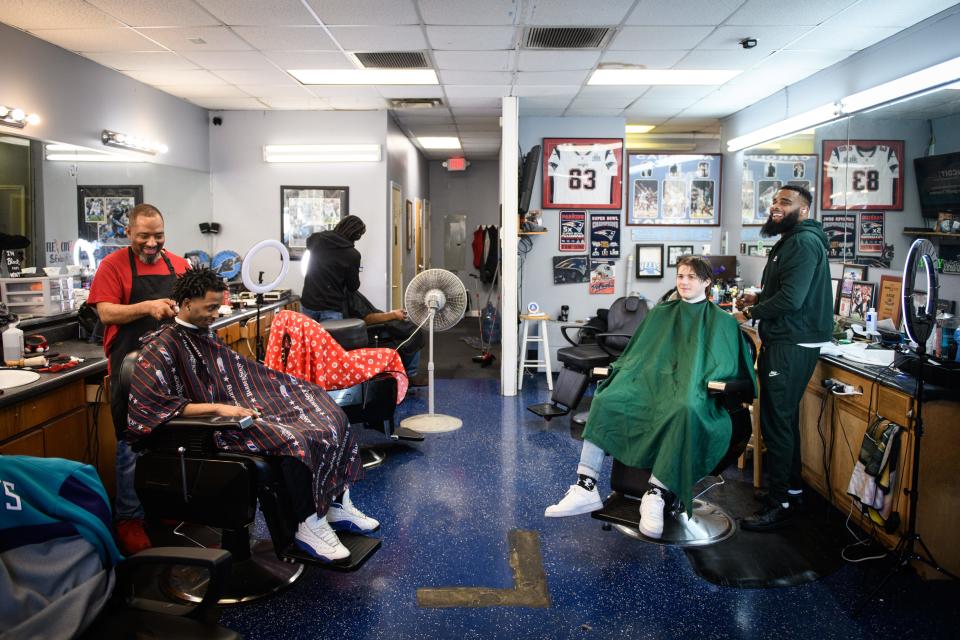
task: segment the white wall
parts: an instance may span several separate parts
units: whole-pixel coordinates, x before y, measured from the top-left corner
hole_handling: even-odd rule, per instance
[[[222,126],[210,126],[212,219],[222,225],[222,232],[214,238],[214,251],[233,249],[242,255],[258,241],[269,238],[279,239],[281,231],[281,185],[349,187],[349,212],[364,219],[368,229],[356,246],[362,255],[361,290],[376,306],[386,302],[388,257],[383,248],[387,246],[386,161],[306,164],[263,162],[262,147],[266,144],[374,143],[383,145],[386,137],[386,111],[228,111],[216,113],[223,119]],[[264,251],[254,262],[252,273],[265,270],[265,281],[271,281],[280,271],[276,253]],[[281,286],[301,293],[303,280],[299,262],[294,262]]]
[[[384,304],[379,304],[374,298],[370,298],[379,308],[388,309],[390,300],[389,293],[391,282],[389,270],[392,265],[391,255],[390,182],[400,185],[403,201],[410,200],[413,205],[414,216],[416,211],[416,199],[428,198],[429,190],[429,177],[427,161],[396,124],[393,119],[388,117],[386,135],[387,177],[382,189],[378,193],[382,194],[386,214],[382,248],[385,258],[385,265],[381,272],[386,276]],[[401,218],[402,236],[402,259],[403,273],[402,284],[405,292],[406,286],[416,274],[415,249],[407,251],[405,240],[407,232],[405,212]],[[437,226],[432,225],[435,234]]]
[[[29,126],[15,134],[48,141],[55,141],[103,149],[100,137],[102,129],[109,129],[163,142],[169,146],[169,152],[157,157],[155,162],[205,171],[209,169],[206,110],[147,86],[126,76],[8,26],[0,24],[0,102],[37,113],[43,118],[39,125]]]

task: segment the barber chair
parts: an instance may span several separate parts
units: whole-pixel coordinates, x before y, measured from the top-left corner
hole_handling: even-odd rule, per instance
[[[366,427],[380,432],[394,440],[413,441],[424,441],[424,436],[416,431],[396,425],[394,417],[396,405],[397,384],[393,376],[382,373],[362,383],[346,389],[330,391],[328,393],[346,414],[352,424],[362,424]],[[363,320],[351,318],[337,320],[326,320],[319,323],[345,350],[352,350],[369,346],[368,330]],[[373,448],[363,448],[361,452],[364,468],[371,468],[383,463],[386,457],[384,451]]]
[[[639,296],[619,297],[605,313],[601,313],[585,325],[561,325],[562,336],[572,345],[558,350],[557,356],[563,367],[560,371],[549,403],[529,405],[528,410],[548,421],[555,417],[564,416],[576,410],[589,384],[606,375],[605,368],[618,358],[647,314],[648,308],[646,301]],[[572,419],[575,424],[582,425],[586,423],[587,411],[574,415]],[[577,334],[571,335],[575,329]]]
[[[730,415],[732,426],[730,443],[727,451],[710,475],[700,480],[694,488],[703,487],[693,498],[692,515],[687,516],[683,503],[676,504],[664,514],[664,528],[662,536],[657,539],[647,537],[639,531],[640,512],[639,508],[642,497],[649,487],[650,470],[631,467],[614,460],[611,475],[611,495],[605,500],[603,509],[592,513],[592,517],[605,522],[604,529],[614,527],[629,537],[667,546],[705,546],[717,543],[733,535],[737,531],[736,520],[720,507],[702,498],[709,490],[724,483],[721,473],[744,452],[752,434],[752,422],[749,407],[754,398],[754,388],[749,378],[723,381],[723,389],[709,389],[707,394],[723,405]],[[751,350],[755,359],[755,349],[751,342]]]
[[[177,417],[134,445],[134,449],[141,453],[136,466],[135,487],[148,518],[173,520],[180,523],[174,533],[201,547],[217,546],[232,553],[233,561],[230,574],[218,600],[219,604],[234,604],[259,599],[292,585],[301,575],[306,563],[338,571],[356,571],[381,545],[380,539],[346,532],[337,532],[341,541],[350,551],[350,556],[340,561],[327,563],[319,561],[297,547],[293,538],[298,527],[280,466],[281,457],[219,451],[211,437],[214,430],[239,429],[238,419],[221,417]],[[191,567],[180,567],[165,574],[162,587],[167,593],[183,600],[198,602],[206,586],[206,574]],[[127,396],[139,352],[135,351],[123,358],[120,374],[121,393]],[[270,534],[270,540],[252,539],[250,528],[254,524],[258,501]]]

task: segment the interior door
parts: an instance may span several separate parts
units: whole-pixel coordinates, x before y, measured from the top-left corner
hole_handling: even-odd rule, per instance
[[[402,224],[403,198],[400,186],[391,181],[391,292],[390,296],[391,304],[391,309],[397,309],[403,307],[403,300],[402,279],[403,275],[402,246]]]
[[[418,198],[415,201],[416,205],[415,210],[415,259],[416,273],[419,273],[425,269],[424,255],[423,248],[424,243],[423,222],[423,200]]]

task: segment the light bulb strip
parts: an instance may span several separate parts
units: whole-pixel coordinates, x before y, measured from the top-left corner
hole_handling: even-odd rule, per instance
[[[164,143],[153,142],[139,137],[104,129],[101,135],[102,144],[106,146],[124,149],[152,155],[166,153],[168,148]]]
[[[23,129],[27,124],[34,125],[40,123],[40,117],[35,113],[26,113],[24,109],[17,107],[13,107],[4,105],[0,105],[0,124],[16,128]]]

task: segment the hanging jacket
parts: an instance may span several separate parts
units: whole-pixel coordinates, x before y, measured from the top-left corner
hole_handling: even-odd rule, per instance
[[[498,228],[492,224],[486,231],[486,238],[485,243],[486,257],[481,268],[480,275],[481,282],[490,284],[494,281],[494,277],[499,260],[499,243]]]
[[[483,226],[478,226],[474,232],[472,241],[473,265],[475,269],[480,270],[483,263],[484,253],[485,231]]]

